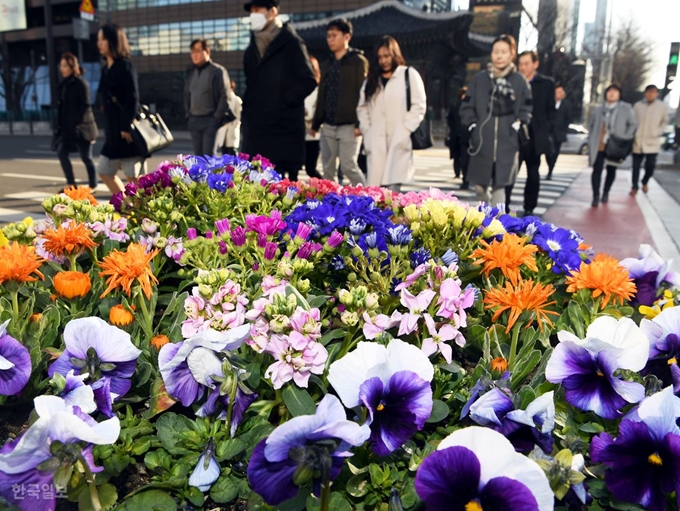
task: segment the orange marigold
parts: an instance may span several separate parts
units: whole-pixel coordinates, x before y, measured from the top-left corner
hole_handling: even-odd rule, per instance
[[[44,279],[43,274],[38,269],[45,260],[36,255],[34,247],[20,244],[16,242],[0,247],[0,284],[11,281],[22,283],[27,282],[33,282],[39,279]]]
[[[551,284],[544,285],[530,280],[521,280],[514,286],[509,282],[505,282],[505,287],[492,288],[486,291],[484,301],[487,309],[497,308],[491,320],[495,322],[506,309],[510,311],[506,333],[510,332],[515,323],[523,312],[531,312],[532,320],[528,322],[527,327],[532,323],[534,314],[539,323],[539,328],[543,331],[543,322],[548,323],[552,328],[552,323],[547,315],[559,315],[556,311],[545,310],[545,308],[556,303],[555,301],[546,302],[555,290]]]
[[[109,314],[109,321],[112,325],[119,326],[128,326],[133,322],[134,318],[134,314],[127,309],[119,304],[111,307]],[[131,305],[131,308],[134,312],[135,307]]]
[[[490,365],[491,363],[491,370],[494,372],[503,373],[507,370],[508,366],[508,361],[503,357],[497,357],[492,359]]]
[[[56,229],[48,229],[42,235],[45,240],[44,247],[46,251],[58,256],[63,256],[76,255],[81,253],[86,249],[93,248],[98,245],[91,237],[91,233],[85,224],[76,222],[69,222],[68,224],[60,226]]]
[[[115,250],[106,256],[100,264],[102,277],[109,276],[106,282],[108,287],[101,296],[102,298],[117,287],[126,292],[130,297],[132,284],[136,281],[141,287],[148,300],[152,294],[152,285],[159,283],[151,270],[150,261],[159,253],[158,249],[147,254],[143,245],[136,243],[131,243],[125,252]]]
[[[490,244],[483,240],[479,243],[483,246],[477,249],[472,253],[472,257],[476,258],[473,264],[483,264],[483,272],[488,277],[491,271],[495,269],[500,269],[505,277],[509,279],[513,285],[517,285],[517,283],[521,277],[520,273],[520,269],[523,265],[533,271],[538,271],[533,254],[538,251],[538,247],[534,245],[525,245],[527,240],[514,234],[505,234],[501,241],[495,241]]]
[[[92,189],[88,186],[71,186],[64,189],[63,193],[70,198],[77,201],[85,200],[89,201],[91,205],[97,205],[98,203],[92,194]]]
[[[61,296],[68,299],[81,298],[88,294],[91,288],[91,281],[88,274],[76,271],[63,271],[56,274],[53,278],[53,284],[56,292]]]
[[[28,320],[34,323],[39,323],[42,319],[42,313],[32,313]]]
[[[150,342],[152,346],[159,350],[166,344],[170,343],[170,339],[165,335],[161,334],[153,337]]]
[[[603,295],[604,299],[600,307],[604,309],[611,299],[613,304],[618,304],[622,305],[633,298],[638,290],[630,277],[627,269],[621,265],[617,259],[607,254],[599,253],[594,258],[590,264],[582,263],[578,272],[574,272],[571,276],[567,277],[566,282],[568,284],[567,291],[573,293],[583,289],[592,289],[592,297],[596,298]]]

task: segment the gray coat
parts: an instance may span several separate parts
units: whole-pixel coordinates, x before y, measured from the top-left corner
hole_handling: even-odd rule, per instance
[[[614,108],[611,126],[612,126],[611,133],[617,137],[627,140],[632,140],[635,135],[637,123],[633,109],[631,105],[623,101],[619,101]],[[590,166],[593,166],[599,150],[601,132],[604,120],[604,105],[598,105],[592,112],[588,122],[589,138],[588,137],[589,158]]]
[[[525,78],[516,71],[504,78],[514,92],[512,96],[501,94],[502,86],[497,88],[492,98],[492,93],[499,80],[493,80],[488,71],[481,71],[473,78],[468,86],[467,95],[460,108],[461,122],[467,128],[476,123],[471,133],[470,146],[471,157],[468,169],[468,179],[470,183],[486,186],[502,187],[514,183],[518,170],[518,156],[519,146],[518,135],[512,125],[518,119],[528,124],[531,118],[532,106],[531,90]],[[495,179],[492,183],[492,174],[494,161],[496,165]],[[489,111],[492,104],[493,108],[491,115]]]

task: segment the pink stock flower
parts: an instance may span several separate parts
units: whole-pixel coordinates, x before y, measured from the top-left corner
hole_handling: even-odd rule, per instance
[[[412,204],[419,206],[428,199],[432,199],[444,201],[458,201],[453,192],[444,193],[440,189],[434,188],[430,188],[429,191],[411,192],[396,195],[395,200],[400,206],[405,207]]]
[[[286,227],[286,222],[282,220],[282,216],[281,212],[274,210],[270,216],[260,215],[246,215],[246,229],[249,231],[253,231],[270,236],[278,233],[282,229]]]
[[[250,345],[257,353],[263,353],[269,342],[269,323],[265,319],[260,317],[251,324],[250,339],[246,339],[246,344]]]
[[[408,313],[403,314],[398,334],[400,336],[409,334],[417,329],[418,320],[427,309],[437,292],[430,289],[423,290],[416,297],[406,289],[402,289],[401,294],[401,304],[409,309]]]
[[[425,321],[430,337],[423,340],[422,347],[422,351],[429,356],[439,351],[449,365],[452,360],[452,347],[445,342],[453,340],[461,347],[465,345],[465,340],[461,333],[451,324],[445,324],[437,331],[436,325],[433,318],[428,314],[424,314]]]
[[[440,296],[437,302],[440,307],[436,315],[452,320],[456,329],[467,326],[465,309],[470,307],[474,304],[475,298],[475,293],[473,288],[469,287],[462,291],[459,279],[448,278],[443,281],[440,288]]]
[[[406,289],[412,285],[422,276],[427,273],[430,267],[428,263],[424,263],[415,268],[414,272],[407,276],[407,278],[401,283],[395,287],[395,291],[401,291],[402,289]]]
[[[283,335],[273,335],[270,339],[265,352],[271,354],[277,361],[268,367],[265,373],[265,378],[270,378],[275,389],[279,389],[286,383],[292,380],[300,387],[306,388],[311,374],[323,374],[328,354],[322,343],[307,340],[302,334],[293,331],[289,336]]]
[[[396,326],[402,321],[402,314],[397,311],[394,311],[391,317],[383,314],[376,315],[372,320],[370,316],[367,312],[363,312],[363,318],[365,322],[363,328],[364,337],[368,340],[372,340],[383,333],[387,330]]]
[[[261,286],[263,291],[263,295],[271,297],[276,294],[285,295],[285,289],[289,282],[283,279],[278,279],[269,275],[264,277]]]
[[[320,310],[317,308],[312,308],[309,312],[298,306],[293,314],[290,318],[289,326],[296,332],[300,333],[309,341],[317,341],[321,336]]]

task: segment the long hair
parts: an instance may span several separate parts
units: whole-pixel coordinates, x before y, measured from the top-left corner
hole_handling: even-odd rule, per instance
[[[402,55],[400,47],[396,39],[386,34],[374,51],[373,61],[370,66],[365,89],[365,97],[367,102],[377,91],[380,83],[380,79],[382,72],[378,62],[378,52],[380,48],[386,48],[392,58],[392,72],[400,65],[405,65],[405,61]]]
[[[103,38],[107,40],[111,57],[115,60],[122,58],[130,58],[131,52],[128,40],[123,30],[119,25],[112,23],[107,23],[100,28]]]
[[[69,52],[66,52],[61,55],[61,60],[64,60],[69,67],[72,71],[74,76],[79,77],[83,76],[84,70],[80,67],[78,59],[74,54]]]
[[[316,60],[316,57],[310,55],[310,58],[309,56],[311,66],[314,73],[317,84],[319,84],[321,77],[319,63],[317,58]]]

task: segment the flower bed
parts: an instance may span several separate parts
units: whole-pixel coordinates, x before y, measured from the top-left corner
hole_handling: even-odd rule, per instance
[[[491,206],[470,207],[440,191],[400,194],[377,188],[352,188],[314,179],[307,183],[282,181],[265,158],[240,156],[204,160],[193,156],[165,164],[102,206],[82,187],[44,200],[46,219],[5,226],[0,253],[0,404],[4,447],[0,448],[0,496],[20,509],[154,509],[408,510],[677,509],[680,455],[679,402],[680,308],[676,307],[680,280],[649,246],[642,246],[639,258],[621,261],[592,251],[577,234],[531,217],[519,219]]]

